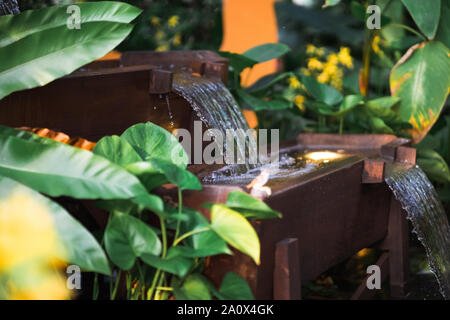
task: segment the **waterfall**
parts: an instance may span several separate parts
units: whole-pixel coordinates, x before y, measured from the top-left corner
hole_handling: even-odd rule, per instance
[[[424,173],[418,166],[407,168],[397,163],[392,174],[385,179],[397,200],[399,200],[413,226],[413,230],[424,247],[428,258],[430,267],[436,278],[440,288],[441,293],[445,299],[450,299],[450,228],[445,211],[433,186]]]
[[[241,112],[238,105],[230,92],[220,80],[208,79],[193,76],[187,73],[175,73],[173,81],[173,88],[176,93],[180,95],[189,102],[199,118],[209,128],[220,130],[225,140],[227,130],[231,130],[236,133],[240,130],[245,132],[249,129],[248,125]],[[246,152],[246,142],[242,143],[242,139],[234,139],[238,156],[245,160],[245,164],[228,166],[231,174],[239,174],[244,173],[255,167],[248,163],[248,152]],[[225,142],[225,149],[229,148]],[[252,135],[251,139],[254,139]]]

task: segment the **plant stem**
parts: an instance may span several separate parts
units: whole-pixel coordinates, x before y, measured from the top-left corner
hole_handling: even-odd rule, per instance
[[[160,217],[160,221],[162,238],[162,246],[163,244],[162,253],[162,258],[166,258],[167,246],[167,237],[165,223],[164,219]],[[148,297],[150,299],[152,299],[156,286],[159,277],[162,270],[158,268],[153,278],[152,284],[149,290]],[[179,194],[181,193],[179,190]]]
[[[426,37],[419,32],[408,26],[401,24],[392,23],[387,25],[386,25],[382,28],[393,27],[402,28],[414,34],[419,37],[424,41],[427,41]]]
[[[343,132],[344,118],[345,117],[341,116],[339,122],[339,134],[343,134]]]
[[[157,287],[157,290],[164,291],[173,291],[173,288],[171,287]]]
[[[111,300],[114,300],[117,293],[118,287],[120,282],[121,274],[122,270],[119,269],[115,283],[114,288],[111,295]]]
[[[182,192],[180,188],[178,188],[178,218],[177,223],[176,230],[175,234],[174,239],[178,239],[177,238],[179,234],[180,224],[180,220],[182,213]]]
[[[175,246],[183,240],[188,237],[198,233],[204,232],[210,230],[210,227],[204,227],[199,229],[193,230],[184,234],[175,240],[173,245]]]

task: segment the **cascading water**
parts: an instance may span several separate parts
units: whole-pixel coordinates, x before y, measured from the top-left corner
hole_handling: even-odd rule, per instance
[[[408,168],[398,163],[393,169],[392,174],[385,179],[397,200],[399,200],[413,226],[413,230],[424,247],[429,261],[430,267],[438,282],[441,293],[445,299],[450,299],[450,227],[443,207],[433,186],[424,173],[418,166]]]
[[[200,119],[209,128],[219,129],[224,137],[224,142],[228,129],[235,133],[240,130],[246,132],[249,128],[234,98],[230,92],[220,80],[207,79],[199,77],[195,77],[187,73],[175,73],[173,81],[173,89],[190,103]],[[238,158],[244,159],[248,159],[245,144],[245,140],[235,139]],[[235,165],[230,167],[231,173],[243,173],[255,167],[246,160],[244,165]],[[225,141],[225,149],[228,145]],[[252,136],[248,138],[254,139]]]

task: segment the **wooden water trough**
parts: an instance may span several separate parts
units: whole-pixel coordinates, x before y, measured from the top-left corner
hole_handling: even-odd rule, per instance
[[[389,174],[390,163],[398,161],[415,164],[415,150],[408,147],[409,141],[390,135],[338,135],[304,134],[288,145],[289,149],[328,150],[347,150],[361,155],[316,170],[310,173],[272,185],[272,195],[263,199],[269,206],[283,214],[282,219],[253,222],[261,241],[261,263],[258,267],[246,256],[236,252],[234,256],[219,256],[212,258],[205,273],[214,283],[219,283],[226,272],[233,270],[249,281],[257,299],[301,299],[301,283],[310,280],[364,248],[376,246],[384,250],[378,262],[384,280],[389,277],[392,297],[402,297],[405,293],[407,270],[408,225],[400,205],[393,197],[384,181],[385,174]],[[0,101],[0,124],[15,127],[40,127],[61,131],[72,137],[78,136],[95,141],[106,135],[120,134],[132,124],[150,121],[168,129],[185,128],[192,132],[194,120],[198,119],[188,102],[172,91],[172,73],[180,70],[203,76],[227,80],[228,62],[210,51],[156,53],[148,52],[125,53],[120,60],[94,62],[69,75],[42,87],[13,93]],[[209,215],[199,204],[210,202],[224,202],[230,190],[244,190],[243,186],[205,185],[201,192],[185,192],[184,204]],[[79,214],[81,206],[92,214],[97,223],[102,221],[101,213],[88,203],[76,204],[74,215]],[[367,290],[364,282],[352,298],[368,298],[375,292]],[[173,190],[168,185],[164,192],[170,196]],[[172,118],[168,115],[167,100],[170,104]]]

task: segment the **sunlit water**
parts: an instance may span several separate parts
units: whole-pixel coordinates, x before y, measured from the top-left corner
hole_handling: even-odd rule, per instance
[[[249,129],[248,125],[240,110],[238,105],[230,92],[220,80],[202,78],[193,76],[187,73],[175,73],[173,81],[173,89],[180,95],[190,103],[199,118],[208,128],[219,129],[225,139],[227,130],[233,130],[242,129],[245,131]],[[238,175],[254,168],[256,165],[249,164],[247,160],[244,165],[236,165],[229,168]],[[240,157],[247,159],[246,155],[245,144],[241,144],[239,140],[235,140],[236,146],[236,151]],[[225,149],[228,147],[225,142]]]
[[[304,175],[320,168],[326,167],[329,164],[355,156],[351,154],[341,151],[335,152],[327,152],[325,155],[334,159],[316,159],[314,156],[318,154],[322,154],[326,152],[322,152],[310,152],[306,150],[297,150],[293,151],[280,153],[279,162],[269,163],[251,169],[244,173],[237,175],[232,171],[232,166],[225,166],[218,170],[212,172],[207,176],[203,177],[202,180],[205,183],[247,185],[263,171],[267,172],[269,176],[268,186],[270,186],[284,180],[298,177]]]
[[[424,173],[420,168],[416,166],[408,169],[401,165],[396,165],[393,174],[385,180],[393,192],[397,200],[399,200],[413,226],[413,230],[424,247],[429,261],[430,267],[438,282],[441,293],[445,299],[450,299],[450,227],[443,207],[433,186]]]

